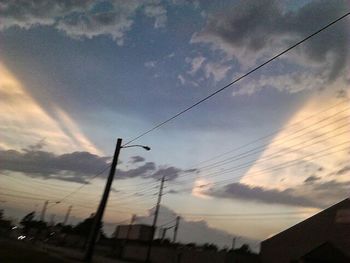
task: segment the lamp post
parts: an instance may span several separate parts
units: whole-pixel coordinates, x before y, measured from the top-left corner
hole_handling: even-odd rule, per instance
[[[90,233],[86,251],[85,254],[84,261],[90,263],[92,259],[97,236],[100,229],[99,228],[105,209],[115,173],[119,155],[121,148],[140,147],[148,151],[152,148],[142,145],[134,145],[122,146],[122,139],[118,138],[111,166],[109,174],[101,201],[95,215],[93,224]]]

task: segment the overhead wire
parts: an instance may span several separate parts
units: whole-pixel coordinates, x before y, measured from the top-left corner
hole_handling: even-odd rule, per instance
[[[350,131],[346,130],[336,134],[330,134],[330,136],[321,139],[315,142],[312,142],[316,139],[325,136],[324,134],[320,134],[310,139],[306,139],[306,141],[302,141],[287,147],[285,147],[270,154],[264,156],[257,161],[255,160],[251,160],[247,162],[241,163],[232,167],[220,171],[214,172],[200,176],[203,178],[215,177],[216,174],[221,174],[228,171],[235,171],[249,167],[253,164],[259,164],[264,163],[269,160],[276,158],[280,158],[281,154],[286,155],[297,152],[304,149],[304,148],[316,145],[325,142],[326,139],[336,138],[342,135],[349,133]],[[334,131],[332,132],[340,130],[349,126],[349,124],[347,123],[332,130]],[[177,183],[181,184],[188,181],[192,178],[187,178],[181,181],[177,181]],[[242,158],[237,158],[230,162],[231,163]],[[293,147],[301,145],[299,148],[293,148]],[[208,170],[214,168],[216,167],[212,167]],[[223,164],[226,165],[227,163]]]
[[[324,157],[336,153],[349,150],[349,145],[339,150],[338,150],[330,152],[326,152],[325,154],[308,159],[304,158],[300,158],[290,161],[284,162],[275,166],[270,167],[265,169],[263,169],[257,172],[249,173],[250,174],[244,176],[245,178],[262,174],[266,172],[269,172],[278,170],[296,165],[297,165],[305,161],[310,161]],[[243,177],[241,176],[236,176],[231,178],[211,183],[203,184],[196,187],[199,187],[212,186],[220,184],[225,183],[225,184],[231,182],[232,184],[234,179],[237,179]],[[333,148],[350,143],[350,141],[347,141],[330,148]],[[189,188],[184,188],[181,190],[193,190],[193,187]],[[306,157],[308,157],[312,155],[316,155],[313,153]],[[318,154],[321,152],[326,151],[324,150],[317,153]],[[233,171],[228,171],[224,173],[232,172]]]
[[[245,73],[223,87],[206,96],[195,103],[187,107],[174,115],[163,121],[151,128],[145,131],[133,138],[128,141],[122,146],[125,146],[152,132],[157,129],[161,127],[187,112],[206,101],[225,90],[246,77],[273,61],[300,45],[311,38],[325,30],[338,22],[348,16],[350,12],[348,12],[343,15],[332,21],[316,31],[310,34],[306,37],[292,45],[286,49],[280,52],[264,62]]]

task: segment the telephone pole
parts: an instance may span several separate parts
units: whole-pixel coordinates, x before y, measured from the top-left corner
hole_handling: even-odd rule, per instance
[[[122,147],[122,139],[118,137],[117,143],[114,154],[113,160],[111,166],[109,175],[106,184],[103,195],[100,202],[99,206],[95,215],[93,225],[91,230],[87,247],[84,260],[86,261],[84,262],[91,262],[92,260],[95,245],[96,239],[100,230],[99,228],[104,212],[110,191],[111,187],[114,177],[118,160],[119,154]]]
[[[45,214],[46,212],[47,206],[49,202],[46,200],[44,203],[41,214],[40,219],[40,221],[44,222],[45,218]]]
[[[158,217],[161,200],[163,194],[163,190],[164,186],[165,176],[163,176],[161,180],[160,188],[159,190],[157,202],[155,210],[155,212],[152,227],[151,231],[152,231],[147,252],[146,261],[147,263],[150,262],[150,258],[151,254],[153,240]]]
[[[129,240],[131,229],[134,222],[136,218],[136,216],[134,213],[132,216],[128,227],[126,240]]]
[[[233,237],[232,242],[232,250],[236,249],[235,248],[237,237]]]
[[[178,229],[180,220],[180,216],[177,216],[176,218],[176,222],[174,230],[173,241],[174,244],[176,241]]]
[[[54,223],[55,218],[55,214],[52,214],[51,217],[49,225],[52,226],[54,226],[55,222]]]
[[[65,225],[67,224],[70,213],[72,209],[72,205],[71,204],[68,208],[68,209],[63,222],[62,224]]]

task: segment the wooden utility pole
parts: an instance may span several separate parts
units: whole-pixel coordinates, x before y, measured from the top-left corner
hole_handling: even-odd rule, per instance
[[[178,229],[180,220],[180,216],[177,216],[176,218],[176,222],[174,230],[173,241],[174,244],[176,241]]]
[[[152,227],[151,231],[151,235],[148,248],[145,262],[150,262],[150,258],[151,254],[153,240],[154,238],[155,230],[157,222],[159,211],[161,200],[163,194],[163,190],[164,186],[165,176],[163,176],[161,180],[160,188],[159,190],[157,202],[155,209],[155,213],[154,215]]]
[[[100,230],[100,226],[101,222],[107,202],[110,191],[114,177],[118,160],[119,154],[122,147],[122,139],[118,137],[117,143],[114,154],[113,160],[111,166],[109,175],[106,184],[103,195],[100,202],[99,206],[95,215],[93,225],[90,234],[84,259],[85,261],[90,263],[92,260],[95,245],[97,236],[98,236]]]
[[[232,242],[232,250],[236,249],[235,248],[236,241],[236,237],[233,237]]]
[[[41,219],[39,220],[44,222],[45,218],[45,214],[47,209],[47,206],[49,202],[46,200],[44,203],[41,214],[40,218]]]
[[[63,222],[63,225],[66,225],[68,221],[70,213],[72,209],[72,205],[71,204],[68,208],[68,209]]]
[[[129,226],[128,225],[127,235],[126,239],[129,240],[130,236],[131,229],[134,222],[136,218],[136,216],[134,213],[131,218]]]

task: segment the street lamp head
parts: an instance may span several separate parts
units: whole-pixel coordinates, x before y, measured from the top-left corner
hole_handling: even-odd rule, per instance
[[[147,146],[143,146],[142,149],[143,147],[146,151],[150,151],[151,149],[151,148]]]
[[[125,148],[136,147],[140,147],[146,150],[146,151],[150,151],[152,149],[148,146],[142,145],[136,144],[138,145],[131,145],[121,146],[121,148]]]

